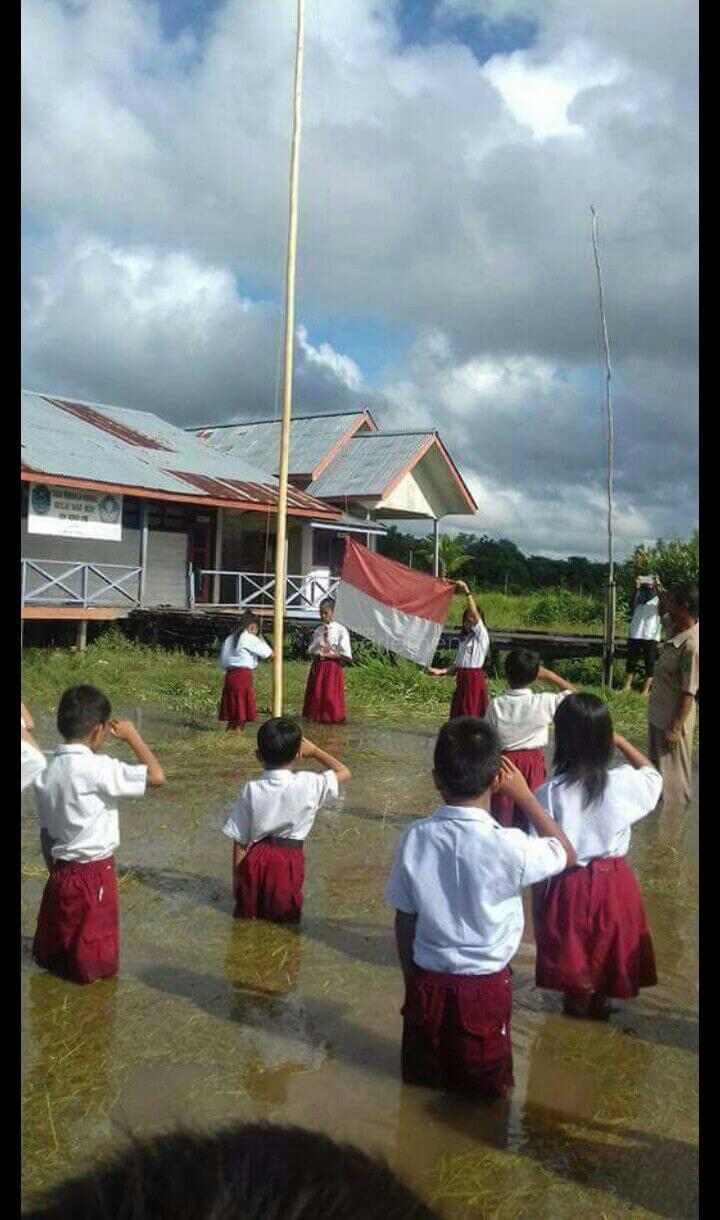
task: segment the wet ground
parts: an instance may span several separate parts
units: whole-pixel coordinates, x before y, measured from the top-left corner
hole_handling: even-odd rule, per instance
[[[122,923],[121,976],[82,989],[35,968],[28,951],[44,878],[31,795],[22,799],[23,1164],[25,1197],[89,1165],[99,1153],[116,1149],[128,1132],[156,1132],[178,1123],[215,1127],[237,1119],[260,1118],[317,1128],[377,1151],[450,1217],[693,1217],[697,1215],[697,970],[698,810],[665,810],[638,825],[630,854],[640,880],[655,941],[660,983],[604,1025],[561,1017],[558,997],[534,990],[531,928],[513,965],[515,1086],[511,1102],[473,1105],[402,1084],[399,1079],[401,976],[395,960],[391,912],[381,895],[398,836],[409,819],[432,811],[436,803],[429,774],[434,730],[369,724],[316,729],[316,740],[348,761],[354,773],[346,795],[335,808],[320,813],[308,845],[304,915],[300,930],[231,920],[230,843],[219,831],[238,784],[255,771],[252,736],[240,744],[143,711],[141,730],[162,755],[170,782],[143,801],[125,802],[119,865]],[[38,728],[47,748],[55,741],[49,721]]]

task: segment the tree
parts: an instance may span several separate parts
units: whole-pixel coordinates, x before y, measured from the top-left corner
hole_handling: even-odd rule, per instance
[[[472,560],[472,556],[468,554],[461,536],[451,537],[447,535],[441,535],[438,541],[438,561],[439,575],[443,578],[452,578],[461,572]],[[425,566],[432,571],[434,559],[434,539],[431,535],[423,539],[419,549]]]

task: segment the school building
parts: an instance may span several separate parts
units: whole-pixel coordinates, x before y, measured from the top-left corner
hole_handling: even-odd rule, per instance
[[[87,621],[119,618],[139,608],[197,611],[250,609],[273,613],[279,420],[182,429],[149,412],[74,401],[46,394],[23,392],[21,396],[21,619],[72,620],[78,624],[78,642],[83,645]],[[292,420],[288,512],[286,613],[289,618],[316,618],[319,600],[336,589],[344,539],[353,533],[373,549],[388,520],[425,518],[435,526],[445,514],[475,514],[477,506],[436,432],[382,432],[367,410],[354,413],[302,416]]]

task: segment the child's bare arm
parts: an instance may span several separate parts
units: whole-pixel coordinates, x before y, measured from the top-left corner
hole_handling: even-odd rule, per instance
[[[35,727],[33,718],[22,701],[21,702],[21,715],[24,722],[25,728],[31,732],[33,731]]]
[[[541,665],[538,670],[538,680],[548,681],[562,690],[574,693],[576,689],[574,685],[570,683],[554,672]]]
[[[639,769],[647,767],[653,767],[653,763],[638,749],[618,733],[613,733],[614,746],[622,753],[627,760],[635,769]]]
[[[417,918],[416,914],[410,914],[396,909],[395,922],[395,937],[398,956],[404,978],[407,983],[413,970],[413,948]]]
[[[427,672],[429,676],[438,677],[447,676],[451,671],[450,667],[441,668],[435,667],[428,667],[426,672]]]
[[[480,621],[481,615],[474,598],[466,582],[461,581],[457,581],[455,585],[456,589],[467,597],[467,604],[469,612],[474,624]]]
[[[236,869],[241,864],[247,853],[247,845],[234,840],[233,845],[233,869]]]
[[[339,783],[346,783],[350,777],[350,771],[341,761],[322,749],[307,738],[303,738],[299,757],[303,759],[314,759],[325,769],[331,769],[336,775]]]
[[[525,812],[539,836],[557,839],[562,845],[567,857],[567,866],[570,867],[576,863],[577,857],[574,847],[559,825],[542,807],[535,797],[521,773],[507,757],[503,756],[501,767],[499,790],[510,797]]]
[[[132,723],[125,719],[117,718],[110,722],[110,731],[117,739],[125,742],[130,746],[139,762],[147,766],[147,782],[150,787],[161,787],[165,782],[165,775],[160,762],[144,741],[138,731]]]

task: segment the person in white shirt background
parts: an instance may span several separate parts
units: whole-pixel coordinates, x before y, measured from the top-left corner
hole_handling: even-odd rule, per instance
[[[37,964],[80,984],[116,975],[119,962],[119,917],[114,855],[120,841],[117,797],[145,795],[146,784],[157,788],[165,782],[162,766],[132,724],[128,720],[112,719],[110,701],[94,686],[83,684],[66,689],[59,702],[56,726],[65,743],[54,751],[45,770],[34,783],[42,850],[50,872],[41,901],[32,953]],[[108,732],[115,738],[128,744],[137,758],[137,765],[130,765],[100,753]]]
[[[236,918],[259,918],[277,922],[296,922],[301,916],[305,870],[304,842],[312,828],[319,808],[339,795],[339,785],[350,779],[350,771],[342,762],[303,737],[299,724],[291,718],[279,717],[264,722],[258,731],[256,756],[265,768],[260,777],[244,784],[222,832],[233,840],[233,884]],[[294,772],[290,770],[297,761],[317,761],[324,768],[320,774],[305,770]]]
[[[406,986],[401,1061],[404,1082],[490,1096],[504,1096],[513,1083],[510,1025],[512,997],[509,963],[519,948],[524,926],[522,888],[560,873],[575,860],[574,848],[562,829],[544,811],[513,764],[502,756],[494,729],[477,718],[455,718],[442,726],[435,745],[433,780],[444,802],[432,816],[412,822],[401,837],[385,894],[386,901],[396,908],[395,927],[398,955]],[[489,813],[491,793],[501,789],[525,810],[538,838],[499,826]]]
[[[492,699],[484,718],[495,729],[503,753],[519,769],[532,792],[547,779],[543,749],[548,743],[548,731],[560,702],[574,691],[574,687],[554,672],[541,666],[539,654],[525,649],[513,649],[507,655],[504,667],[508,690]],[[529,829],[525,814],[505,794],[495,793],[491,801],[491,813],[503,826],[515,825],[526,831]],[[538,692],[530,689],[536,680],[549,681],[558,688],[558,692]]]
[[[30,786],[46,767],[46,758],[40,749],[34,736],[34,720],[21,700],[21,792]]]
[[[657,982],[654,951],[639,887],[626,858],[630,843],[632,825],[655,809],[662,791],[662,778],[647,757],[615,732],[607,705],[594,694],[572,694],[559,705],[555,717],[555,766],[552,778],[534,795],[574,845],[578,865],[535,890],[536,986],[564,992],[564,1010],[568,1015],[604,1018],[610,1016],[609,997],[628,999]],[[627,762],[615,768],[610,766],[616,748]]]
[[[271,647],[259,634],[261,622],[259,616],[247,610],[241,617],[236,631],[225,639],[220,650],[219,666],[226,671],[218,715],[219,721],[225,721],[227,730],[242,733],[246,723],[257,721],[257,714],[252,671],[257,667],[259,660],[270,660],[274,655]]]
[[[321,623],[315,630],[308,651],[312,661],[306,687],[302,717],[318,723],[345,723],[346,715],[343,662],[353,659],[349,634],[346,628],[334,620],[334,601],[328,597],[321,601],[319,608]]]
[[[659,595],[662,589],[657,576],[645,577],[637,576],[631,610],[631,620],[628,632],[626,674],[623,690],[630,689],[640,661],[642,658],[644,675],[643,696],[647,697],[650,691],[663,628]]]
[[[442,677],[454,672],[456,676],[456,686],[451,703],[450,718],[465,716],[483,717],[488,705],[488,697],[484,666],[490,648],[490,640],[483,616],[466,583],[458,580],[455,588],[467,597],[467,605],[462,618],[462,628],[457,645],[455,662],[452,667],[441,668],[427,667],[429,676]]]

